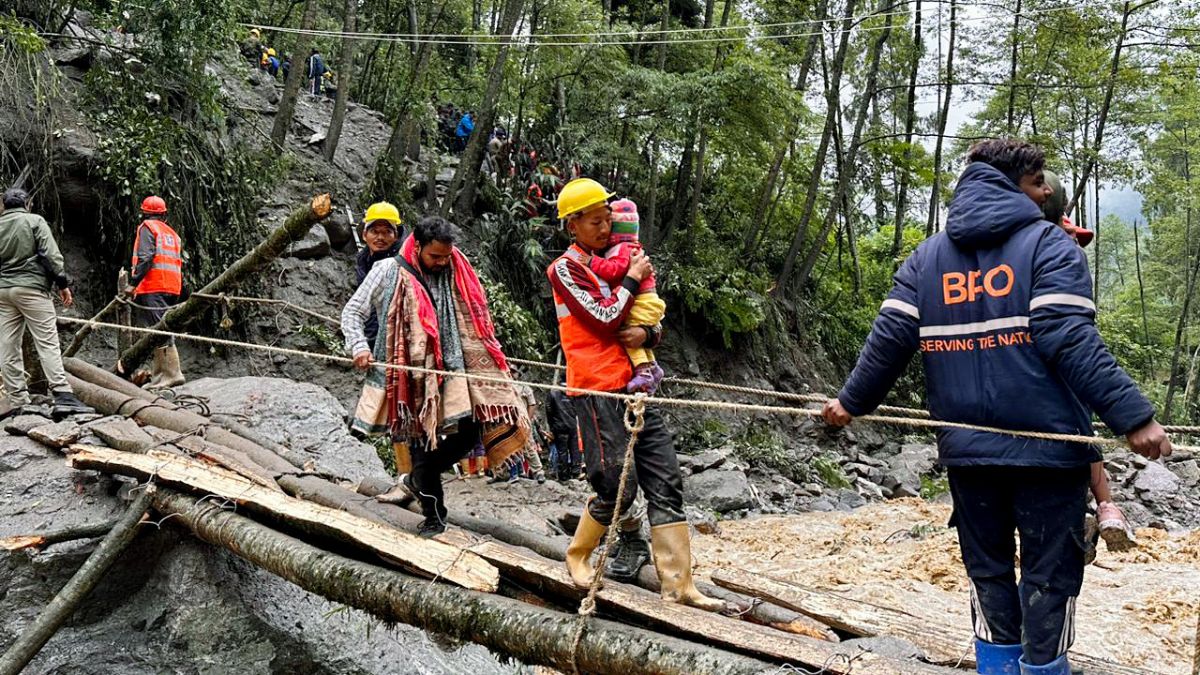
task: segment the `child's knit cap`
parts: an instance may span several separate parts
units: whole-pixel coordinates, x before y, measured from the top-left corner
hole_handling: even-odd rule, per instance
[[[616,242],[627,242],[638,241],[639,227],[639,217],[636,204],[631,200],[623,198],[609,203],[612,210],[612,218],[611,241]]]

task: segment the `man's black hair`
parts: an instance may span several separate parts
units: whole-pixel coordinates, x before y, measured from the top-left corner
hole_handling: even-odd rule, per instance
[[[1036,146],[1018,139],[992,139],[979,142],[972,146],[968,152],[967,163],[982,162],[988,164],[999,170],[1015,184],[1019,184],[1022,177],[1043,169],[1045,159],[1044,152]]]
[[[18,188],[10,188],[3,193],[3,205],[5,209],[16,208],[26,208],[29,203],[29,195],[25,190]]]
[[[439,216],[425,216],[418,221],[413,228],[413,235],[417,243],[423,246],[431,242],[436,241],[451,245],[455,244],[461,234],[458,227],[449,221]]]

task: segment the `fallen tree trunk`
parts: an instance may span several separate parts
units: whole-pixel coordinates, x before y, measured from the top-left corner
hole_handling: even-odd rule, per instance
[[[826,625],[806,615],[771,603],[756,597],[749,597],[697,579],[695,584],[703,593],[749,609],[743,616],[748,620],[789,633],[804,635],[832,642],[839,642],[837,634]],[[547,536],[495,518],[476,517],[452,510],[447,518],[449,522],[473,533],[491,537],[511,545],[525,548],[552,560],[563,561],[570,538],[563,536]],[[661,586],[654,564],[646,564],[640,571],[635,585],[659,593]],[[393,486],[389,482],[375,479],[365,479],[356,486],[358,493],[374,497],[385,492]],[[399,507],[392,507],[397,511],[408,512]],[[414,504],[412,507],[414,514],[419,508]]]
[[[102,522],[86,524],[53,530],[39,534],[19,535],[0,538],[0,549],[11,551],[26,549],[42,549],[54,544],[77,540],[94,538],[103,536],[114,528],[118,520],[110,520]]]
[[[645,622],[677,634],[759,657],[844,675],[867,672],[877,675],[924,675],[953,672],[939,667],[915,661],[906,661],[865,652],[854,654],[842,652],[840,646],[801,635],[791,635],[765,627],[690,607],[664,601],[655,594],[629,585],[614,583],[603,587],[596,596],[599,608]],[[577,601],[586,594],[586,590],[577,588],[563,565],[510,546],[472,536],[464,531],[449,531],[438,538],[464,546],[501,568],[506,575],[548,596],[565,597]]]
[[[896,636],[910,641],[923,650],[930,661],[972,667],[976,665],[973,647],[974,635],[969,625],[957,627],[914,615],[904,611],[804,587],[760,574],[728,568],[716,571],[712,576],[715,583],[739,592],[755,594],[809,615],[854,635],[866,637],[881,635]],[[1116,675],[1151,675],[1150,671],[1125,666],[1073,651],[1070,658],[1073,665],[1081,667],[1086,671]]]
[[[170,411],[183,411],[189,416],[180,422],[204,420],[208,423],[215,422],[227,432],[242,439],[233,443],[233,448],[252,456],[260,457],[260,465],[265,455],[250,446],[256,446],[261,450],[275,454],[296,468],[303,468],[301,459],[292,457],[289,449],[240,424],[227,415],[214,415],[207,417],[182,409],[173,402],[151,391],[144,389],[121,377],[76,358],[64,359],[64,366],[71,375],[104,389],[108,389],[138,400],[153,402],[155,406]],[[128,414],[129,410],[121,409],[119,403],[117,408],[106,414]],[[101,402],[111,406],[117,400],[110,397],[100,397]],[[221,444],[230,447],[229,436],[222,432],[216,434],[225,440]],[[269,459],[269,465],[282,468],[282,464]],[[137,405],[126,403],[130,410],[136,409]]]
[[[313,198],[310,203],[293,211],[281,226],[273,231],[251,251],[230,266],[216,278],[199,290],[201,294],[219,294],[236,286],[259,268],[281,255],[292,242],[301,238],[316,224],[328,216],[331,210],[330,194],[322,194]],[[153,328],[162,331],[180,331],[189,323],[199,317],[211,304],[208,300],[194,296],[168,312]],[[150,354],[153,349],[165,340],[162,336],[143,334],[131,347],[122,353],[118,359],[115,370],[118,374],[127,375],[133,372]]]
[[[358,608],[384,620],[398,622],[476,643],[529,664],[543,665],[571,673],[573,640],[576,623],[574,616],[508,599],[410,577],[402,573],[338,556],[273,530],[242,515],[225,510],[205,508],[192,498],[163,488],[156,497],[153,506],[173,523],[183,524],[202,540],[225,548],[244,559],[328,600]],[[591,619],[583,636],[577,656],[581,671],[591,673],[619,672],[627,674],[700,675],[714,674],[743,675],[778,672],[776,665],[600,619]]]
[[[106,448],[76,444],[71,446],[69,460],[72,467],[155,480],[225,498],[256,512],[278,520],[300,531],[348,543],[431,577],[444,579],[472,589],[494,592],[499,586],[499,571],[474,554],[444,543],[417,537],[343,511],[320,505],[266,489],[235,473],[187,458],[155,450],[142,454],[127,453]]]
[[[125,513],[75,574],[51,601],[35,620],[8,649],[0,659],[0,675],[18,675],[61,626],[70,618],[76,608],[92,590],[136,535],[138,525],[149,508],[155,493],[155,486],[147,484]]]
[[[115,414],[130,417],[142,424],[148,424],[179,433],[187,433],[202,430],[206,440],[241,452],[256,464],[274,475],[298,472],[296,467],[278,455],[215,424],[210,419],[193,412],[177,408],[168,408],[160,402],[153,402],[141,398],[133,397],[81,379],[68,374],[68,380],[79,398],[102,413],[111,415]]]

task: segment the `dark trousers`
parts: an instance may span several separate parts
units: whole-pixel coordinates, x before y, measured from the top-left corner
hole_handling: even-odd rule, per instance
[[[420,505],[427,521],[439,521],[444,524],[448,513],[445,506],[442,474],[471,452],[480,440],[481,426],[473,420],[468,419],[460,422],[457,431],[440,440],[436,449],[430,450],[422,439],[414,442],[410,445],[410,454],[412,462],[411,479],[414,487],[418,493]]]
[[[577,429],[573,429],[568,433],[558,433],[554,435],[554,443],[557,450],[557,461],[552,469],[564,478],[575,478],[578,474],[582,463],[582,459],[579,447]]]
[[[1082,584],[1084,568],[1084,522],[1090,470],[1088,466],[1066,469],[996,466],[949,467],[948,474],[954,509],[951,524],[957,528],[963,561],[971,584],[971,601],[975,634],[979,639],[996,644],[1022,644],[1025,661],[1033,665],[1046,665],[1067,652],[1074,639],[1074,608]],[[1015,548],[1014,531],[1020,534],[1021,580],[1017,584],[1014,567]]]
[[[623,501],[618,512],[616,501],[622,468],[629,437],[624,421],[626,405],[622,400],[591,396],[574,398],[588,480],[598,496],[589,503],[589,514],[603,525],[610,524],[615,512],[623,515],[632,504],[640,487],[647,501],[647,513],[651,526],[685,521],[682,480],[672,437],[658,411],[648,407],[644,413],[645,427],[638,437],[634,452],[634,465],[629,473],[632,483],[626,487]]]
[[[134,296],[133,301],[137,306],[135,310],[139,326],[153,327],[162,319],[170,308],[179,302],[179,296],[174,294],[160,293],[145,293]],[[162,344],[167,345],[175,345],[174,338],[172,337]]]

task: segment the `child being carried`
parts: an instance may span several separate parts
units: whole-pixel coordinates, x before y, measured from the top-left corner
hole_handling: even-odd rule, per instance
[[[591,270],[607,282],[614,285],[619,284],[628,271],[633,252],[642,248],[639,239],[639,218],[636,204],[627,198],[611,202],[612,216],[612,227],[608,249],[601,255],[592,256],[588,264]],[[630,312],[625,321],[625,326],[657,326],[665,316],[665,302],[657,295],[655,277],[651,275],[642,281]],[[634,368],[633,376],[626,386],[626,392],[653,393],[663,378],[665,371],[657,364],[653,350],[646,348],[626,348]]]

